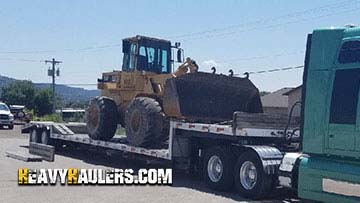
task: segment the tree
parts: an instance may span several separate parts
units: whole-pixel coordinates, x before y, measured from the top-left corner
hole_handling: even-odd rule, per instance
[[[41,89],[43,90],[38,90],[34,100],[35,106],[35,113],[39,116],[43,116],[47,114],[51,114],[52,112],[52,91],[51,93],[50,89]]]
[[[31,81],[28,81],[24,80],[22,81],[16,81],[5,86],[1,88],[1,100],[9,105],[25,105],[28,109],[32,109],[34,106],[34,98],[36,93],[36,89]]]

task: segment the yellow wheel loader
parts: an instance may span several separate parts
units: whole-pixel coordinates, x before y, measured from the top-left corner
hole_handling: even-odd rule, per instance
[[[101,91],[101,96],[93,99],[90,103],[86,116],[88,133],[91,139],[108,140],[114,136],[118,124],[126,128],[127,141],[133,146],[154,147],[161,145],[167,138],[167,132],[169,119],[187,119],[212,122],[232,118],[232,114],[235,110],[249,112],[262,112],[261,104],[258,89],[246,78],[239,78],[215,74],[198,72],[198,66],[194,60],[187,58],[184,62],[183,51],[180,47],[180,42],[172,46],[170,41],[142,36],[138,36],[123,39],[123,60],[122,71],[115,71],[103,73],[102,78],[98,80],[98,87]],[[174,71],[174,62],[178,62],[182,64]]]

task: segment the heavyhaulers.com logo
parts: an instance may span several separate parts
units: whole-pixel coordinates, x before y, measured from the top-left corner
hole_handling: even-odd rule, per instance
[[[111,185],[144,185],[148,184],[167,185],[172,184],[172,169],[139,169],[136,176],[133,169],[79,169],[75,168],[63,169],[38,169],[18,168],[18,185],[54,185],[59,182],[62,185],[86,185],[90,184]]]

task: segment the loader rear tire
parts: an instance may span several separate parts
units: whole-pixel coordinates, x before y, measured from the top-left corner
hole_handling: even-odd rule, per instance
[[[163,123],[165,116],[159,103],[159,102],[152,98],[146,97],[138,97],[133,99],[129,105],[125,115],[125,126],[126,130],[127,140],[131,145],[139,147],[155,147],[161,144],[162,140],[163,142],[162,135]]]
[[[88,133],[89,137],[95,140],[110,140],[115,134],[117,128],[118,118],[118,114],[117,107],[114,101],[107,97],[96,97],[91,101],[86,113],[86,120]]]

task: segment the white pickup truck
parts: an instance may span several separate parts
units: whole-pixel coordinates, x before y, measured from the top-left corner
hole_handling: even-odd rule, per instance
[[[0,128],[3,128],[3,126],[7,126],[9,129],[13,129],[14,125],[14,116],[10,111],[9,107],[4,103],[0,102]]]

